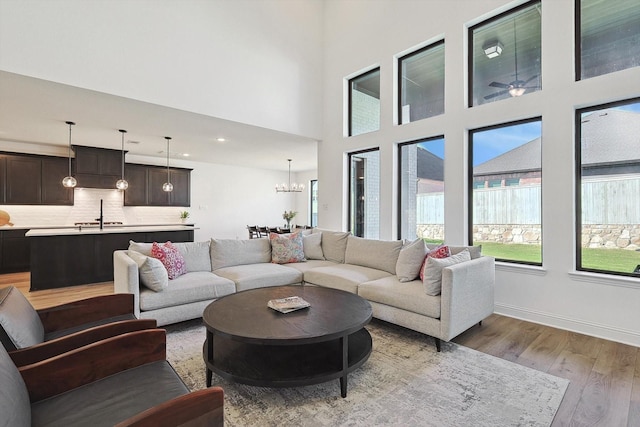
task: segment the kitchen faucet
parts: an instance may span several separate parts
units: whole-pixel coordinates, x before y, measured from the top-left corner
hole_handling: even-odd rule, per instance
[[[96,221],[99,221],[99,227],[101,231],[103,228],[104,223],[103,216],[103,199],[100,199],[100,214],[99,218],[96,218]]]

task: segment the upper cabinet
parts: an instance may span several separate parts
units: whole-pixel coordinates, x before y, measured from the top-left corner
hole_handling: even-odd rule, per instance
[[[125,164],[125,178],[129,183],[129,188],[125,191],[124,202],[124,206],[182,206],[186,207],[190,206],[190,177],[191,169],[175,168],[169,168],[169,174],[170,180],[173,185],[173,192],[165,192],[162,188],[164,183],[167,182],[167,169],[159,166],[154,166],[134,164]]]
[[[75,176],[78,182],[78,187],[93,188],[105,188],[103,189],[115,188],[116,182],[120,179],[121,173],[122,152],[118,150],[100,148],[74,145],[73,149],[75,153]]]
[[[64,188],[61,183],[63,178],[68,174],[68,160],[60,157],[12,154],[0,154],[0,203],[14,205],[35,205],[39,204],[54,205],[73,205],[73,189]]]

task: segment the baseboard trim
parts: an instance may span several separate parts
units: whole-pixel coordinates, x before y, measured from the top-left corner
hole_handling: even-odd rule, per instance
[[[612,326],[576,319],[569,318],[564,316],[505,304],[495,303],[495,313],[501,315],[544,325],[583,334],[638,347],[640,347],[640,332],[636,331],[612,327]]]

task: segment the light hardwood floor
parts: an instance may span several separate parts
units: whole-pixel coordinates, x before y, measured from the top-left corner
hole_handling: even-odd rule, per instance
[[[479,326],[474,327],[457,337],[454,342],[485,353],[570,380],[570,384],[552,426],[582,426],[625,427],[640,426],[640,355],[637,347],[622,344],[498,315],[492,315]],[[51,290],[29,292],[29,273],[24,273],[0,275],[0,287],[12,284],[21,290],[37,309],[92,296],[113,293],[113,282]],[[425,338],[429,345],[433,345],[431,339]]]

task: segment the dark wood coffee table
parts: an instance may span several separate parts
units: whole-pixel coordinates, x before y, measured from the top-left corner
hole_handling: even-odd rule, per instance
[[[226,296],[213,302],[204,310],[203,320],[207,330],[203,351],[203,356],[207,367],[206,378],[207,387],[211,386],[213,372],[228,380],[250,385],[276,387],[288,387],[315,384],[339,378],[342,398],[347,396],[347,375],[362,365],[368,358],[372,350],[372,341],[369,332],[363,327],[371,321],[372,311],[369,303],[357,295],[344,291],[307,285],[299,286],[284,286],[253,289]],[[267,302],[272,299],[294,296],[298,295],[310,303],[311,307],[284,314],[267,307]]]

